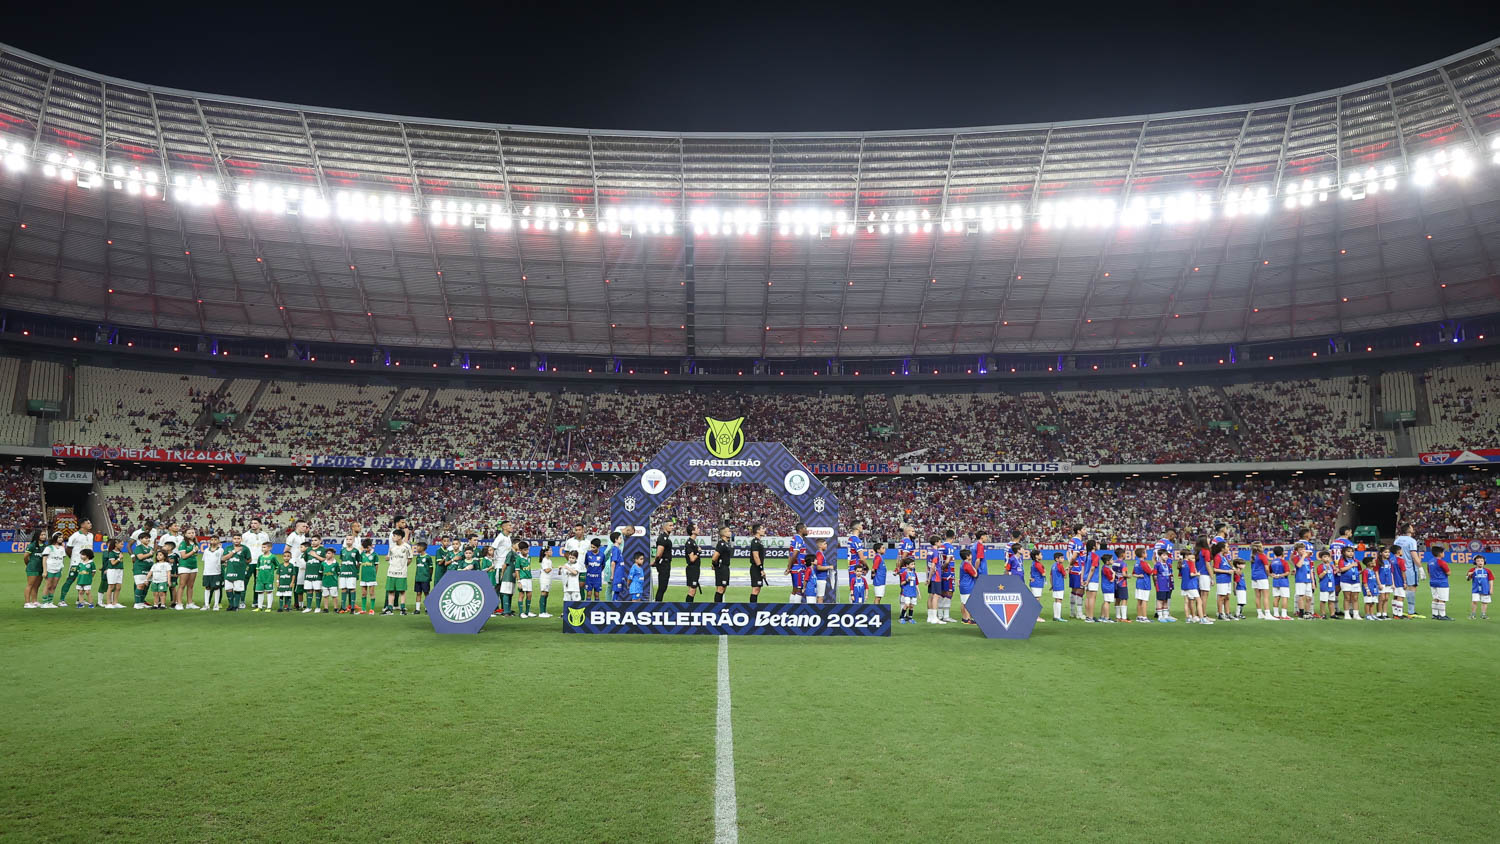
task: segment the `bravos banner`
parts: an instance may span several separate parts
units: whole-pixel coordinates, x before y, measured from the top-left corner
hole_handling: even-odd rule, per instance
[[[859,604],[679,603],[671,602],[567,602],[563,616],[564,633],[616,634],[784,635],[815,636],[891,636],[891,605]]]

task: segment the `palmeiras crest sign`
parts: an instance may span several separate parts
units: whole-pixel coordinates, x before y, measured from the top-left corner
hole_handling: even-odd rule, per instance
[[[651,517],[684,483],[759,484],[774,492],[808,528],[809,539],[827,538],[829,555],[835,550],[839,511],[838,502],[826,486],[779,442],[748,441],[744,431],[745,417],[725,421],[707,417],[704,438],[698,441],[676,441],[668,443],[615,493],[611,501],[611,530],[634,526],[635,534],[625,539],[623,551],[627,566],[638,552],[651,559]],[[700,525],[700,532],[712,542],[718,525]],[[749,523],[730,525],[737,535],[748,534]]]

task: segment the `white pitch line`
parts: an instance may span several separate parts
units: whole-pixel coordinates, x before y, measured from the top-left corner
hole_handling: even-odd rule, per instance
[[[738,839],[737,808],[731,713],[731,698],[729,672],[728,637],[721,634],[719,641],[717,675],[715,809],[715,844],[736,844]]]

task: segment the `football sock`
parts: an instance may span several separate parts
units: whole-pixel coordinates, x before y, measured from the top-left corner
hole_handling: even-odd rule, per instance
[[[1054,620],[1062,620],[1062,602],[1059,600],[1054,600]]]
[[[686,596],[685,601],[688,603],[695,603],[695,595],[691,592]]]
[[[713,603],[723,603],[724,597],[723,593],[716,592],[713,599]]]
[[[547,593],[543,593],[539,598],[539,612],[546,613],[547,609],[547,604],[549,595]]]
[[[749,597],[749,603],[758,603],[758,593],[752,593]]]

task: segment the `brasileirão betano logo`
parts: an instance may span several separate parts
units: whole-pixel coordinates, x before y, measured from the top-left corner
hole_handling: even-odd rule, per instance
[[[710,417],[704,417],[708,427],[704,439],[706,448],[713,457],[721,459],[729,459],[740,453],[746,443],[741,427],[744,420],[744,416],[724,422]]]

